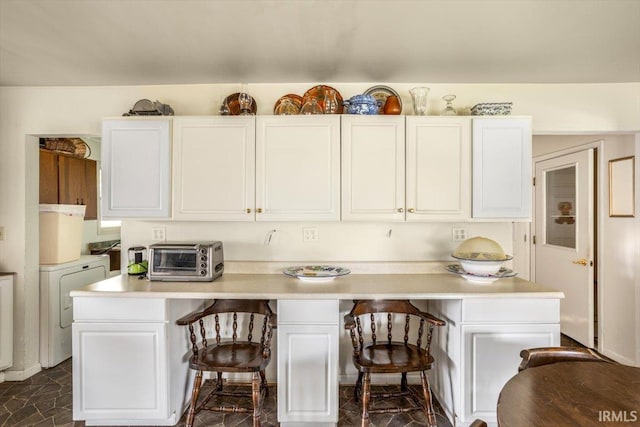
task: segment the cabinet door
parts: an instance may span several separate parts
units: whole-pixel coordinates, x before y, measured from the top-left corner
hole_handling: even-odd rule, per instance
[[[531,120],[527,118],[483,118],[473,120],[473,218],[531,218],[532,158],[531,146],[532,142],[531,127]]]
[[[73,418],[77,420],[109,420],[114,423],[120,420],[164,420],[169,417],[168,388],[167,382],[168,374],[166,355],[166,323],[91,323],[75,322],[72,327],[73,339]]]
[[[12,366],[13,350],[13,308],[14,304],[13,297],[13,275],[0,276],[0,370],[8,368]]]
[[[102,217],[107,218],[168,218],[170,204],[170,119],[116,119],[103,121],[101,165],[102,175]]]
[[[371,220],[404,221],[405,194],[405,161],[404,156],[405,140],[404,116],[362,116],[342,116],[342,156],[341,160],[342,178],[342,220]]]
[[[88,220],[97,219],[97,187],[96,162],[91,160],[66,156],[58,156],[59,204],[81,204],[86,206],[85,217]]]
[[[173,122],[173,219],[182,220],[254,221],[255,180],[255,117],[212,117],[210,118],[175,118]]]
[[[277,374],[279,387],[277,392],[278,416],[278,422],[338,422],[338,416],[338,324],[334,325],[279,325],[277,334],[278,360]]]
[[[407,190],[406,199],[407,221],[436,220],[448,220],[455,221],[468,219],[470,215],[470,179],[471,171],[470,152],[471,148],[470,127],[470,119],[462,117],[427,117],[407,116],[406,170]]]
[[[461,394],[463,402],[463,422],[470,422],[478,417],[488,422],[496,422],[496,407],[499,394],[502,388],[511,377],[518,373],[517,369],[521,360],[519,356],[521,350],[526,348],[558,346],[560,333],[559,324],[500,324],[462,325],[463,355],[463,390]]]
[[[310,116],[272,116],[256,118],[256,221],[300,220],[334,221],[340,219],[340,117],[336,115],[326,115]]]
[[[58,155],[50,151],[44,150],[40,150],[39,161],[39,183],[39,202],[43,204],[58,204]]]

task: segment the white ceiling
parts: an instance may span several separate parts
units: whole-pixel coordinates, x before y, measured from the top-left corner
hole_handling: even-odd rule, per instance
[[[0,86],[173,84],[190,83],[371,82],[488,83],[585,83],[640,82],[640,0],[387,0],[93,0],[0,0]]]

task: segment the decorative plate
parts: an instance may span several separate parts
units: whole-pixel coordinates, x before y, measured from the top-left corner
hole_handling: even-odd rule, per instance
[[[510,269],[502,267],[497,274],[493,275],[484,276],[480,276],[469,273],[462,269],[460,265],[457,264],[447,265],[446,270],[452,273],[460,275],[469,281],[477,283],[491,283],[501,278],[514,277],[518,274]]]
[[[277,109],[280,104],[286,99],[288,99],[297,107],[298,111],[299,111],[302,106],[303,102],[303,98],[300,96],[296,94],[286,94],[278,99],[274,105],[273,111],[275,115],[277,110]]]
[[[311,281],[315,282],[322,281],[329,281],[334,279],[337,277],[349,274],[350,270],[346,268],[328,265],[308,265],[304,266],[299,266],[289,267],[284,270],[284,274],[305,281]]]
[[[240,106],[238,101],[238,97],[239,93],[235,93],[230,95],[226,98],[224,102],[226,102],[229,107],[230,115],[236,116],[240,114]],[[257,103],[254,97],[251,106],[251,112],[256,115],[257,109]]]
[[[316,98],[318,101],[318,103],[324,112],[324,94],[325,90],[330,89],[335,90],[338,107],[336,114],[342,114],[344,106],[343,103],[343,99],[341,95],[335,88],[325,85],[317,85],[307,90],[303,95],[303,99],[309,97]]]
[[[364,94],[373,96],[377,101],[380,101],[380,105],[379,107],[378,114],[384,114],[384,106],[388,97],[388,96],[395,95],[398,99],[400,106],[400,111],[402,111],[402,100],[399,94],[393,89],[387,86],[382,85],[378,85],[370,88],[365,91]]]

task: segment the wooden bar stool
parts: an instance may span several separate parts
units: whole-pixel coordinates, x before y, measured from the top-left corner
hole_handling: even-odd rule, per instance
[[[353,362],[359,373],[355,391],[356,399],[362,397],[362,427],[369,426],[369,413],[396,413],[423,410],[430,426],[437,426],[429,383],[426,373],[432,366],[434,359],[430,353],[430,345],[434,327],[443,326],[445,322],[415,307],[407,300],[362,300],[356,301],[350,313],[345,316],[345,328],[349,330],[353,347]],[[401,373],[401,386],[399,392],[371,394],[371,373]],[[412,405],[407,408],[388,408],[370,409],[371,398],[408,396],[412,399]],[[423,397],[417,396],[407,385],[407,372],[420,372],[422,384]],[[403,318],[404,324],[402,341],[393,340],[393,321],[396,314]],[[410,343],[409,334],[411,323],[419,325],[415,343]],[[363,326],[368,320],[370,324],[370,340],[365,340],[365,327]],[[426,338],[423,343],[424,327],[426,323],[427,330]],[[386,329],[381,328],[386,318]],[[380,324],[380,331],[376,332],[377,324]],[[377,333],[381,335],[379,339]]]
[[[202,410],[221,412],[253,412],[253,427],[260,427],[260,418],[263,401],[268,392],[265,374],[265,369],[271,359],[271,337],[277,323],[276,316],[271,310],[266,300],[217,300],[202,311],[194,312],[177,320],[176,324],[188,326],[191,344],[192,355],[189,362],[190,368],[196,371],[189,410],[187,415],[186,426],[192,427],[195,415]],[[222,373],[230,373],[241,372],[252,373],[252,392],[224,392]],[[208,402],[217,396],[252,397],[252,407],[213,405]],[[203,372],[215,372],[217,377],[215,386],[212,391],[198,402],[202,383]],[[238,321],[248,320],[246,340],[238,340]],[[227,323],[231,325],[232,331],[231,338],[221,338],[221,325],[226,325],[220,319],[226,317]],[[254,340],[253,332],[256,316],[262,318],[262,327],[259,340]],[[207,328],[215,328],[215,340],[208,333]],[[193,326],[196,322],[200,333],[200,343]],[[213,317],[214,321],[212,326],[209,316]]]

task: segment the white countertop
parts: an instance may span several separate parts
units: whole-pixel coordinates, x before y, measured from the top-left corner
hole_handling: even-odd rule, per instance
[[[91,284],[83,288],[71,291],[71,297],[121,297],[144,298],[194,299],[237,298],[276,299],[455,299],[478,298],[565,298],[562,292],[528,281],[516,277],[500,279],[490,284],[479,284],[470,282],[459,276],[449,273],[423,274],[351,274],[339,277],[329,282],[309,283],[281,274],[226,274],[212,282],[171,282],[151,281],[134,276],[122,275]]]

